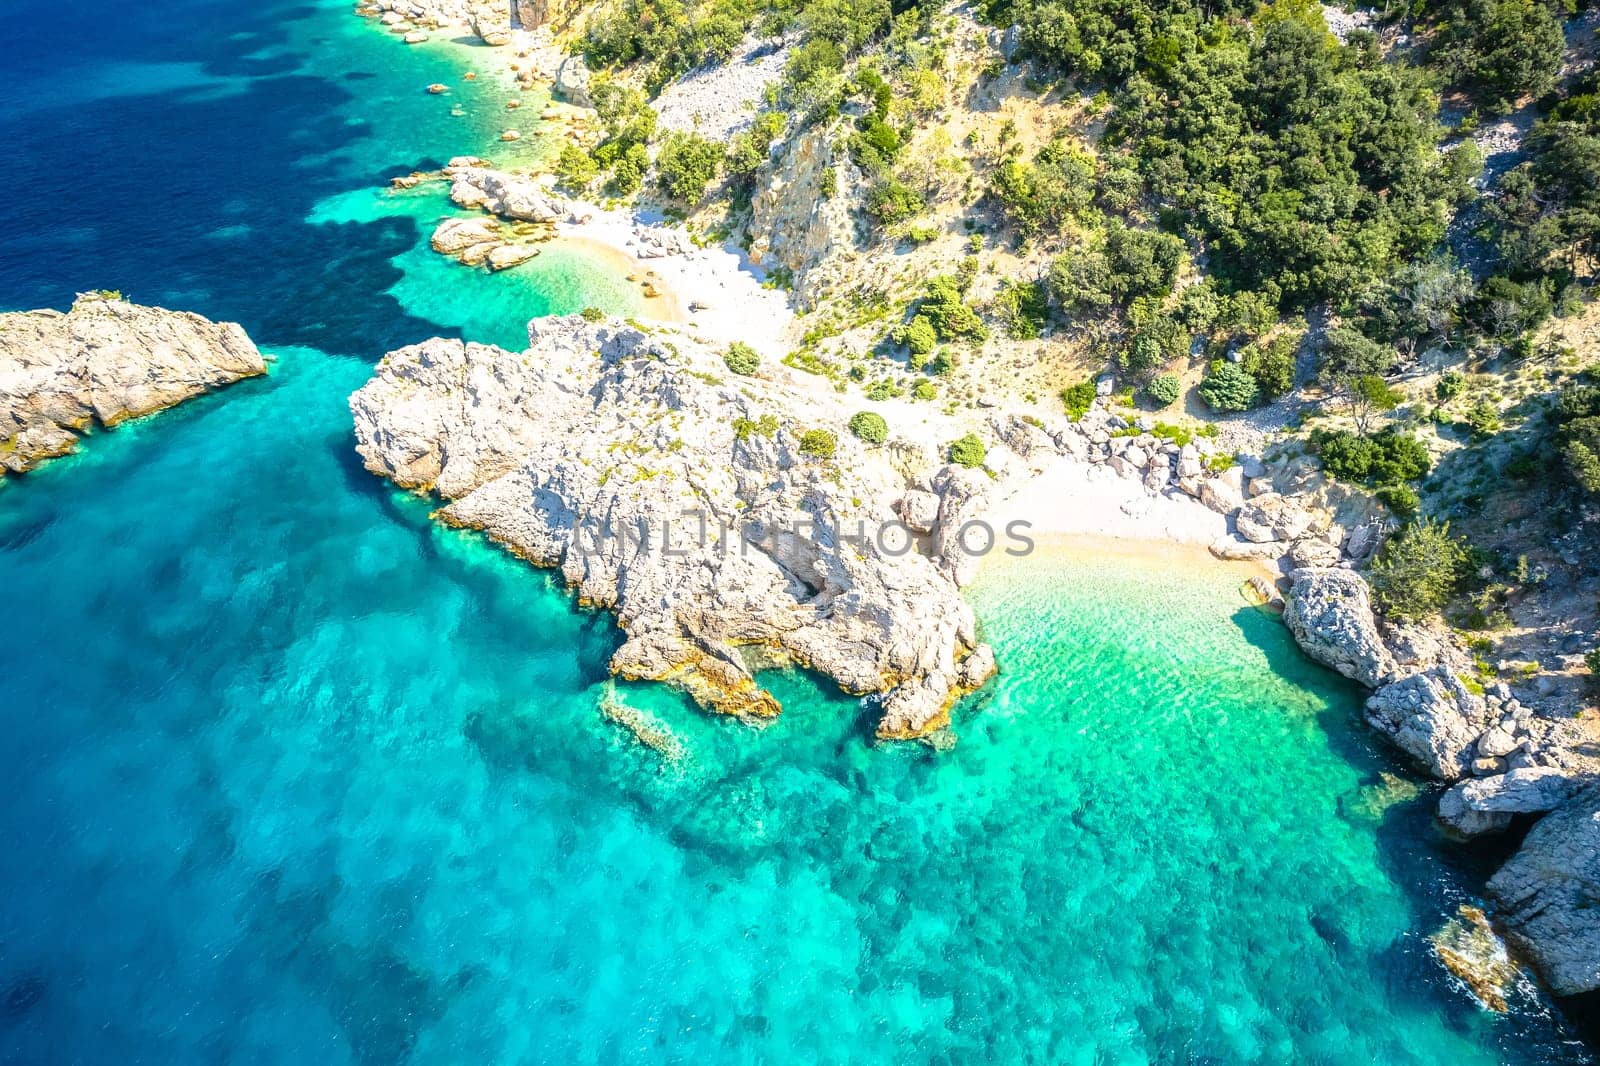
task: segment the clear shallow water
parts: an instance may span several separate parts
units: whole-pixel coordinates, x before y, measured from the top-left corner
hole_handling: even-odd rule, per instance
[[[1482,1014],[1442,975],[1423,942],[1481,875],[1470,856],[1433,842],[1424,799],[1371,816],[1368,788],[1392,762],[1355,723],[1355,692],[1298,656],[1278,623],[1240,606],[1225,571],[1173,575],[1112,560],[991,573],[972,593],[1007,673],[959,713],[956,749],[871,748],[862,711],[798,674],[774,679],[787,715],[763,733],[704,716],[660,688],[607,685],[613,627],[473,536],[431,526],[427,507],[359,470],[343,400],[385,348],[444,331],[512,341],[527,315],[625,297],[616,280],[579,263],[539,262],[547,279],[479,278],[416,251],[434,207],[373,197],[384,176],[484,144],[502,122],[494,108],[467,126],[414,87],[452,79],[448,57],[387,42],[333,4],[21,6],[0,49],[19,102],[0,111],[0,146],[25,178],[0,205],[0,307],[63,306],[75,289],[102,286],[240,321],[280,357],[272,375],[93,439],[81,455],[0,490],[0,582],[9,623],[0,661],[0,1060],[46,1062],[530,1062],[679,1060],[1074,1061],[1556,1062],[1580,1053],[1534,1003],[1509,1020]],[[610,697],[649,713],[682,740],[686,758],[668,765],[600,715]]]

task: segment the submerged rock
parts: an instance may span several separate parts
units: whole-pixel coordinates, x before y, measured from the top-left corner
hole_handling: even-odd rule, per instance
[[[193,314],[136,305],[109,294],[81,295],[67,314],[49,310],[0,314],[0,475],[28,471],[47,459],[72,452],[79,432],[95,423],[110,427],[128,419],[157,411],[237,380],[267,372],[262,356],[238,324],[213,322]]]
[[[767,381],[758,394],[721,381],[719,355],[681,336],[650,336],[636,328],[573,317],[531,323],[527,353],[439,338],[388,354],[351,402],[358,448],[368,469],[408,488],[435,491],[449,501],[436,515],[445,522],[483,530],[534,564],[558,569],[583,603],[612,609],[628,638],[610,661],[615,675],[675,683],[707,707],[753,719],[776,716],[780,706],[753,678],[754,667],[787,661],[811,666],[855,694],[883,694],[882,736],[920,738],[947,724],[951,702],[993,670],[946,559],[885,553],[874,536],[909,487],[885,449],[868,448],[843,429],[844,414]],[[801,452],[800,435],[820,425],[835,430],[838,453],[827,459]],[[942,471],[943,501],[964,514],[961,477]]]
[[[1590,786],[1535,825],[1519,850],[1489,881],[1487,890],[1511,946],[1530,961],[1551,989],[1561,995],[1575,995],[1600,988],[1600,786]]]
[[[1436,954],[1448,970],[1462,981],[1474,997],[1487,1009],[1500,1013],[1508,1011],[1508,996],[1520,977],[1520,972],[1480,908],[1464,904],[1459,907],[1457,916],[1429,938]]]

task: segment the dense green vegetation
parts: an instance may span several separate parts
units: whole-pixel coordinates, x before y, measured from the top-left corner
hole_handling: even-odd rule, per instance
[[[1390,616],[1402,619],[1421,619],[1436,613],[1445,606],[1461,584],[1469,555],[1461,541],[1450,534],[1448,525],[1421,518],[1388,541],[1371,568],[1372,593],[1376,604]]]

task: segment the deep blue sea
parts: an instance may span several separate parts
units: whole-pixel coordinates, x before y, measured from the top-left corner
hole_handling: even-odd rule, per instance
[[[332,2],[10,0],[0,41],[0,149],[11,183],[0,203],[0,308],[65,307],[78,289],[119,288],[132,298],[240,322],[276,360],[271,375],[87,440],[79,455],[0,488],[0,1060],[19,1063],[1068,1062],[1548,1063],[1585,1061],[1571,1025],[1528,990],[1508,1017],[1482,1011],[1436,961],[1426,940],[1480,884],[1496,855],[1447,845],[1431,829],[1431,801],[1381,777],[1409,773],[1359,725],[1357,691],[1301,658],[1277,621],[1241,603],[1236,572],[1073,551],[990,570],[970,593],[1006,672],[957,711],[956,747],[876,746],[863,708],[799,672],[771,678],[786,715],[763,732],[702,714],[669,691],[607,679],[614,624],[473,535],[432,525],[428,505],[369,477],[354,456],[346,400],[386,349],[444,332],[515,345],[527,317],[590,305],[633,311],[633,287],[582,258],[549,254],[495,278],[458,267],[425,250],[433,220],[451,209],[435,191],[389,197],[386,179],[470,151],[526,163],[538,145],[500,146],[507,90],[460,76],[474,56],[453,44],[408,48]],[[685,755],[667,762],[601,715],[606,700],[625,702],[679,737]]]

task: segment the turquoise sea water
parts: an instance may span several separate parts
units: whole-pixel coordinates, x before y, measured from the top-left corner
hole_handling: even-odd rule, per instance
[[[1489,857],[1443,845],[1429,828],[1427,796],[1382,810],[1372,802],[1379,773],[1402,769],[1358,725],[1356,691],[1299,657],[1278,622],[1239,603],[1234,574],[1083,557],[991,570],[971,594],[1006,673],[958,711],[955,749],[873,745],[862,708],[797,673],[773,678],[786,716],[760,733],[700,713],[666,690],[606,680],[614,626],[472,535],[433,526],[428,506],[365,475],[352,451],[345,400],[384,349],[444,331],[513,342],[526,316],[598,302],[625,311],[627,284],[571,257],[488,279],[418,250],[444,203],[376,195],[387,176],[489,144],[504,119],[493,86],[458,84],[456,56],[388,41],[333,3],[95,5],[24,0],[0,49],[15,96],[0,107],[0,146],[22,179],[0,202],[0,307],[64,306],[74,290],[99,286],[241,322],[278,358],[271,375],[92,439],[81,454],[0,490],[0,736],[0,1060],[22,1062],[439,1063],[679,1061],[1545,1063],[1583,1060],[1571,1028],[1531,996],[1508,1018],[1482,1013],[1433,960],[1424,940],[1480,882]],[[683,744],[676,763],[640,746],[600,713],[610,699],[652,716]],[[420,91],[431,80],[457,86],[446,102]]]

